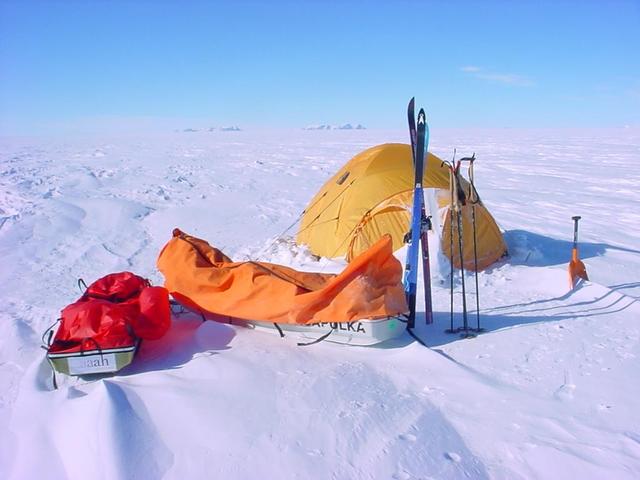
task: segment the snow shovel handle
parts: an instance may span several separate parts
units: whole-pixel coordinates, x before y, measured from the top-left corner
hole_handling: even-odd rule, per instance
[[[574,233],[573,248],[577,248],[578,234],[578,222],[581,218],[581,216],[573,216],[572,219],[574,222]]]

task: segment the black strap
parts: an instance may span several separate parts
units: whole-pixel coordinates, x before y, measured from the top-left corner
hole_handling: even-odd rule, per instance
[[[103,352],[102,354],[102,349],[100,345],[95,338],[91,337],[85,337],[81,340],[80,345],[80,353],[83,357],[85,355],[84,350],[84,345],[85,341],[91,341],[96,346],[99,353],[102,359]],[[126,323],[126,327],[127,329],[129,334],[135,338],[131,330],[131,327],[127,324]]]
[[[410,335],[412,337],[419,343],[423,346],[428,348],[428,345],[421,339],[415,334],[411,328],[407,328],[407,331]]]
[[[274,322],[273,324],[278,331],[280,335],[281,338],[284,338],[284,333],[280,326],[276,323]]]
[[[333,329],[331,329],[331,330],[322,336],[312,341],[307,343],[304,343],[300,342],[296,344],[299,346],[309,346],[320,342],[324,340],[328,337],[333,333]]]
[[[50,346],[51,346],[51,342],[53,335],[53,329],[61,320],[61,318],[58,318],[55,322],[44,331],[41,338],[42,342],[42,347],[46,349],[47,351]],[[47,336],[47,332],[49,334],[47,339],[45,341],[45,336]]]
[[[407,327],[407,331],[417,342],[426,347],[429,348],[427,344],[415,334],[411,328]],[[400,322],[404,323],[408,323],[409,318],[407,314],[401,314],[401,315],[397,317]],[[399,317],[404,317],[404,319],[403,319]]]
[[[78,287],[82,294],[84,294],[88,288],[88,287],[85,281],[81,278],[79,278],[77,282]]]

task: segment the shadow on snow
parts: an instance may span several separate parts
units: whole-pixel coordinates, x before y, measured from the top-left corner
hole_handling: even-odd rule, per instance
[[[572,241],[560,240],[524,230],[512,230],[504,232],[504,238],[507,244],[509,255],[507,262],[513,265],[546,266],[565,264],[571,260]],[[603,243],[591,243],[579,242],[579,253],[581,259],[603,256],[607,250],[614,250],[623,252],[640,254],[640,250],[636,250]]]
[[[201,316],[191,313],[185,313],[177,315],[172,315],[172,325],[168,332],[158,341],[143,341],[133,363],[121,370],[117,375],[133,375],[143,372],[164,370],[180,368],[197,356],[211,356],[230,348],[228,345],[235,335],[235,330],[228,325],[211,321],[203,322]]]
[[[624,295],[614,294],[616,289],[629,288],[626,284],[610,290],[599,297],[586,301],[579,301],[572,303],[566,303],[576,291],[570,292],[562,296],[541,300],[490,308],[481,311],[480,320],[480,325],[483,331],[480,335],[499,330],[521,327],[527,325],[581,319],[619,313],[638,303],[636,299]],[[434,312],[434,323],[426,326],[424,312],[418,312],[414,332],[428,347],[435,347],[462,340],[460,333],[445,333],[451,326],[451,319],[450,312]],[[396,348],[405,346],[415,341],[409,334],[405,334],[398,338],[379,345],[379,348]],[[477,318],[475,310],[469,309],[467,318],[469,327],[473,328],[477,326]],[[461,312],[455,311],[453,325],[455,329],[463,325],[463,316]]]

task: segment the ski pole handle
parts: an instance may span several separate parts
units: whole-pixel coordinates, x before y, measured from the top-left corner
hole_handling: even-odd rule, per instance
[[[581,216],[573,216],[572,219],[574,222],[574,236],[573,247],[577,249],[578,233],[578,222],[581,218]]]
[[[469,159],[468,175],[470,184],[469,187],[469,197],[472,204],[476,204],[479,203],[479,197],[476,190],[475,185],[474,172],[475,152]]]

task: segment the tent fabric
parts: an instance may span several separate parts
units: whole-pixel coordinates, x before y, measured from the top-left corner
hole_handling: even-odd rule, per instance
[[[403,144],[384,144],[366,150],[357,155],[337,172],[320,190],[306,208],[297,237],[297,243],[307,245],[315,254],[330,258],[347,255],[349,251],[350,240],[365,215],[371,216],[378,206],[404,192],[411,198],[414,180],[411,146]],[[402,246],[402,240],[408,229],[409,219],[408,213],[405,220],[400,220],[394,215],[378,215],[375,224],[375,228],[391,235],[394,251]],[[449,177],[447,168],[442,166],[442,161],[430,152],[425,167],[424,184],[440,188],[448,188]],[[351,252],[348,258],[353,258],[372,244],[371,240],[362,239]],[[407,211],[411,209],[410,202]],[[373,241],[377,241],[379,234]],[[369,228],[374,228],[373,223]]]
[[[492,216],[482,204],[475,204],[477,267],[479,271],[486,269],[505,254],[506,248],[502,235]],[[461,208],[461,216],[464,266],[465,270],[475,270],[475,264],[473,239],[472,204],[467,204]],[[442,236],[442,252],[447,258],[451,258],[451,216],[448,208],[442,212],[443,219]],[[453,264],[455,268],[460,268],[460,258],[458,236],[457,215],[454,211],[453,218]]]
[[[324,184],[305,209],[296,240],[298,244],[306,244],[314,254],[331,258],[343,256],[350,260],[366,250],[384,234],[390,234],[393,252],[404,245],[404,237],[409,228],[414,182],[414,173],[411,145],[390,143],[372,147],[355,156]],[[478,244],[478,257],[483,259],[483,268],[493,263],[505,254],[506,246],[496,222],[479,200],[476,209],[476,220]],[[440,214],[446,219],[450,202],[449,187],[449,169],[436,155],[428,153],[422,187],[435,189],[443,194],[437,196],[440,212],[431,212],[432,216]],[[473,266],[473,238],[471,226],[463,229],[465,267],[470,260]],[[471,185],[462,177],[459,184],[464,191],[468,191]],[[449,256],[448,242],[443,241],[442,250]]]
[[[365,213],[356,226],[350,238],[347,253],[347,259],[351,258],[358,253],[364,250],[387,232],[400,232],[407,231],[410,220],[410,212],[406,205],[411,205],[412,201],[412,191],[404,191],[383,201]],[[403,239],[399,234],[392,238],[393,251],[397,250],[403,246]]]
[[[106,275],[90,285],[79,300],[69,305],[62,310],[60,325],[49,348],[49,353],[72,353],[102,349],[101,350],[133,346],[138,339],[157,339],[163,336],[170,326],[170,310],[168,292],[162,287],[152,287],[147,280],[130,272],[122,272]]]
[[[332,274],[301,272],[279,265],[261,262],[235,262],[205,241],[175,229],[171,239],[162,250],[156,264],[165,278],[165,286],[176,300],[190,308],[219,315],[242,319],[289,324],[309,324],[327,322],[348,322],[365,319],[377,319],[408,312],[402,282],[402,265],[393,255],[390,236],[386,235],[365,252],[349,263],[344,271],[336,275]]]

